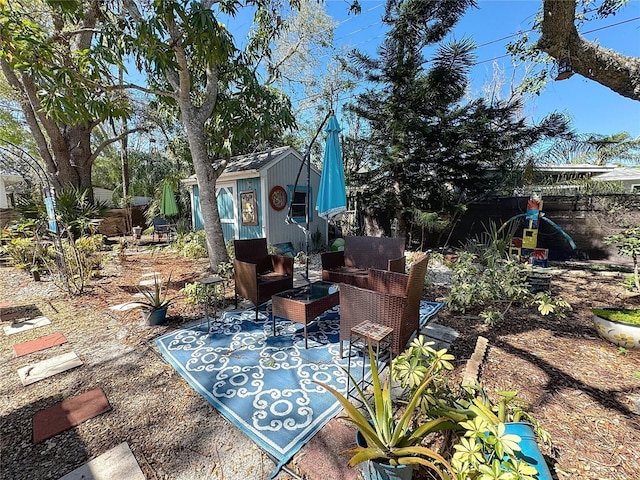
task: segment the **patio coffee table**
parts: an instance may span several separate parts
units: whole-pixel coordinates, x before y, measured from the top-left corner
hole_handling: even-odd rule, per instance
[[[284,291],[272,296],[272,312],[274,335],[276,335],[275,318],[277,316],[295,322],[303,324],[304,328],[305,349],[308,349],[307,340],[307,324],[311,322],[325,311],[339,304],[339,293],[337,284],[332,282],[318,281],[307,285]]]

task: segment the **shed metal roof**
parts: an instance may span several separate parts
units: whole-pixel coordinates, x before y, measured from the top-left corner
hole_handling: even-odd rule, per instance
[[[302,160],[302,155],[297,150],[290,146],[283,146],[259,152],[232,157],[229,161],[224,171],[217,180],[222,181],[238,178],[244,178],[258,175],[272,164],[285,157],[288,153],[292,152]],[[184,184],[191,185],[197,184],[197,179],[195,173],[182,181]],[[312,169],[319,173],[313,164]]]

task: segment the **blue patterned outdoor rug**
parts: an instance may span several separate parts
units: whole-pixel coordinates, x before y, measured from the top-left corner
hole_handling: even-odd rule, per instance
[[[429,321],[437,312],[445,306],[445,302],[432,302],[421,300],[420,305],[420,329],[424,328]]]
[[[197,392],[204,396],[222,415],[239,428],[278,463],[273,477],[312,436],[324,426],[341,408],[334,396],[312,381],[317,380],[330,385],[344,393],[346,388],[346,375],[341,367],[347,369],[347,359],[339,359],[339,306],[324,313],[316,322],[308,325],[308,349],[304,349],[303,325],[276,318],[277,336],[273,336],[273,323],[267,314],[260,313],[258,322],[255,321],[255,310],[225,313],[221,319],[211,323],[211,331],[207,333],[207,322],[179,329],[157,338],[155,342],[163,355]],[[421,322],[425,322],[444,305],[425,301],[421,306]],[[351,373],[357,380],[361,375],[363,357],[357,356],[351,359]]]

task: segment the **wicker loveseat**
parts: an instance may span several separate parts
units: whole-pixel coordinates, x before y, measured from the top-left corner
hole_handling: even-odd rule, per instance
[[[404,238],[398,238],[357,236],[345,236],[344,251],[325,253],[321,255],[322,269],[322,280],[331,282],[352,284],[364,288],[368,287],[368,272],[370,268],[405,273]]]
[[[419,322],[420,302],[422,295],[429,258],[429,254],[424,254],[411,265],[408,275],[400,273],[369,269],[369,288],[365,289],[346,284],[340,285],[340,356],[343,356],[343,341],[350,339],[350,329],[366,319],[393,328],[391,347],[392,352],[397,355],[404,351],[409,340],[420,328]]]
[[[272,295],[293,288],[293,258],[275,255],[269,255],[267,249],[267,242],[265,238],[234,241],[235,255],[234,263],[235,285],[235,306],[238,307],[238,295],[252,302],[256,307],[256,320],[258,317],[258,306],[271,299]]]

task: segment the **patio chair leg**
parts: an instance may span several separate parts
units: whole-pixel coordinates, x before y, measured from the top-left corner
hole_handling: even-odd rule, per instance
[[[235,309],[239,308],[238,307],[238,296],[236,292],[235,294]]]
[[[340,357],[341,359],[345,358],[343,356],[343,340],[340,340]]]

